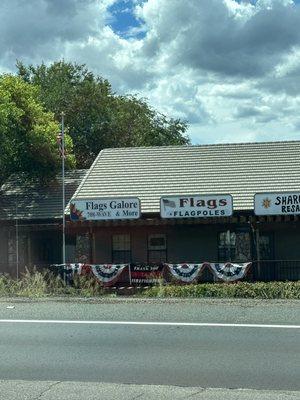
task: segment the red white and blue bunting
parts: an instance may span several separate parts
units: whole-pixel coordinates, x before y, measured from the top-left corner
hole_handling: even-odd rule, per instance
[[[190,283],[196,280],[205,268],[209,268],[213,275],[219,280],[226,282],[232,282],[243,279],[251,267],[252,262],[242,263],[213,263],[206,262],[202,263],[184,263],[170,264],[166,263],[162,264],[145,265],[133,264],[91,264],[79,263],[57,264],[53,264],[52,267],[56,268],[61,275],[68,282],[72,282],[74,274],[79,275],[88,274],[92,273],[98,281],[108,286],[116,282],[125,268],[129,268],[130,283],[137,284],[157,284],[163,277],[163,271],[165,267],[177,280],[187,283]]]
[[[227,282],[231,282],[242,279],[245,277],[251,265],[251,262],[245,263],[233,263],[227,262],[229,263],[208,263],[209,266],[215,277],[223,281]]]
[[[115,282],[119,276],[128,265],[129,264],[99,264],[97,265],[90,265],[91,269],[92,272],[97,279],[101,282],[106,284]]]
[[[201,272],[202,272],[204,265],[205,264],[188,264],[184,263],[182,264],[165,264],[169,269],[169,270],[174,277],[178,280],[182,281],[183,282],[189,283],[196,279]]]

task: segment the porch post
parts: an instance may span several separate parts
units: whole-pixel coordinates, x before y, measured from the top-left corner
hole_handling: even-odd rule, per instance
[[[257,266],[258,276],[260,279],[261,274],[260,257],[260,234],[259,229],[257,226],[255,230],[256,240],[256,252]]]
[[[95,263],[96,247],[96,242],[95,233],[93,229],[94,228],[90,228],[89,239],[90,237],[90,260],[91,264],[93,264]]]

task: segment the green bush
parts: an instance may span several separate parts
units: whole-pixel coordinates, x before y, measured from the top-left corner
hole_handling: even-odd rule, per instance
[[[74,286],[67,286],[63,280],[58,276],[47,270],[39,271],[35,269],[32,271],[26,270],[19,280],[13,279],[9,275],[5,274],[0,275],[0,296],[5,296],[26,297],[33,298],[49,296],[64,296],[62,295],[75,296],[92,297],[102,295],[104,290],[102,285],[97,282],[93,277],[83,276],[74,276]]]
[[[247,298],[270,299],[300,299],[300,281],[295,282],[259,282],[251,283],[247,282],[227,283],[209,283],[185,285],[173,285],[152,287],[144,291],[141,295],[147,297],[174,297],[211,298]]]
[[[181,284],[181,285],[176,284],[165,285],[161,282],[157,285],[145,290],[137,292],[135,296],[163,298],[169,298],[173,297],[180,298],[246,298],[269,299],[300,299],[300,281],[295,282],[258,282],[252,283],[248,282],[226,283]],[[51,296],[69,296],[92,297],[102,296],[107,293],[102,285],[94,278],[90,276],[74,276],[74,284],[71,286],[66,286],[65,282],[58,276],[47,270],[40,271],[36,270],[31,271],[27,270],[19,280],[13,279],[8,275],[4,274],[0,275],[0,296],[28,297],[33,298]]]

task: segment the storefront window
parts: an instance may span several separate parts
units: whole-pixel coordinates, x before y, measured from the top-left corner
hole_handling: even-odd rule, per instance
[[[231,261],[240,262],[246,262],[251,260],[251,246],[250,233],[245,231],[241,231],[233,232],[229,230],[227,231],[219,233],[219,245],[218,249],[219,257],[219,261],[227,262]]]
[[[112,262],[115,263],[127,263],[131,262],[131,246],[130,235],[126,234],[120,234],[116,235],[113,235],[112,240]]]
[[[166,235],[164,234],[152,234],[148,236],[148,262],[151,263],[157,263],[166,262],[167,260],[167,252]]]

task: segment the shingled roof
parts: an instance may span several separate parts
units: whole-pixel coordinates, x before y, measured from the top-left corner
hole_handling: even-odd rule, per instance
[[[101,151],[73,197],[75,199],[88,199],[106,197],[116,197],[135,196],[140,198],[143,213],[159,212],[159,200],[162,195],[213,194],[231,194],[233,198],[234,210],[248,210],[253,209],[253,195],[258,192],[277,192],[300,191],[300,141],[283,141],[279,142],[249,143],[185,146],[151,147],[108,149]]]
[[[12,175],[2,186],[0,190],[0,220],[8,220],[17,218],[27,220],[56,219],[62,217],[62,183],[61,174],[56,177],[53,181],[46,185],[42,185],[37,181],[28,180],[22,173],[17,175]],[[65,172],[65,179],[66,201],[67,203],[72,196],[88,170],[72,170]]]

